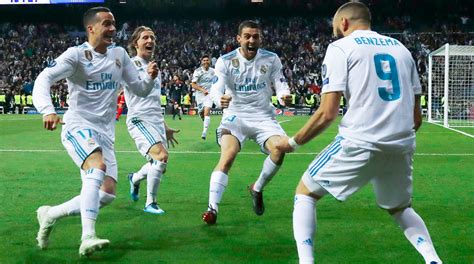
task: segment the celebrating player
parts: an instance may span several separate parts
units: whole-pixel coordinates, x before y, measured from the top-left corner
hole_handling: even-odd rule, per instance
[[[162,175],[165,171],[168,160],[167,139],[173,144],[177,142],[173,134],[178,131],[167,127],[164,120],[160,103],[161,91],[161,78],[159,74],[155,81],[155,87],[147,97],[139,97],[125,90],[125,97],[128,104],[127,124],[130,135],[133,138],[140,153],[146,157],[149,161],[136,173],[130,173],[128,176],[131,187],[130,194],[133,201],[139,200],[139,184],[141,180],[147,178],[147,196],[144,211],[153,214],[162,214],[166,213],[157,205],[157,194]],[[155,48],[155,42],[156,38],[151,28],[142,26],[136,28],[131,38],[129,46],[129,52],[133,56],[132,60],[140,75],[145,78],[146,70],[152,59]]]
[[[363,3],[351,2],[343,5],[338,9],[333,19],[333,31],[335,36],[343,38],[330,44],[327,50],[322,69],[323,84],[321,105],[307,123],[291,139],[283,139],[277,147],[280,151],[290,152],[309,141],[324,130],[338,115],[340,98],[343,93],[348,100],[348,109],[339,126],[339,133],[332,144],[322,151],[309,166],[297,187],[294,202],[293,225],[300,263],[313,263],[313,239],[316,218],[315,213],[317,200],[329,193],[340,201],[344,201],[370,181],[373,185],[378,205],[390,214],[400,226],[406,237],[424,258],[426,262],[432,264],[441,263],[424,222],[411,206],[412,188],[412,162],[415,149],[415,132],[421,125],[420,99],[421,89],[415,64],[409,51],[398,41],[370,30],[371,16],[369,9]]]
[[[221,147],[221,157],[210,178],[209,201],[208,210],[203,213],[202,218],[206,223],[211,225],[216,223],[218,207],[228,182],[228,173],[237,154],[243,146],[246,139],[251,139],[260,145],[262,151],[269,155],[264,161],[262,170],[256,182],[250,186],[249,190],[253,200],[253,208],[256,214],[261,216],[264,212],[263,188],[272,178],[278,170],[284,159],[284,153],[275,148],[275,144],[283,138],[286,138],[286,134],[275,119],[275,108],[271,105],[272,85],[275,87],[276,93],[282,104],[291,104],[291,98],[288,86],[282,74],[282,65],[278,56],[274,53],[260,48],[262,37],[261,27],[253,21],[244,21],[239,26],[237,40],[241,47],[219,58],[216,64],[214,83],[211,89],[211,97],[216,105],[224,109],[224,114],[220,125],[217,130],[217,140]]]
[[[88,41],[77,47],[70,48],[66,51],[41,72],[36,80],[33,92],[33,102],[38,111],[43,114],[44,127],[49,130],[54,130],[61,121],[55,110],[51,101],[50,90],[51,85],[61,79],[66,78],[70,93],[69,109],[64,116],[65,123],[62,127],[61,139],[64,146],[72,159],[81,170],[82,182],[81,194],[62,204],[55,206],[40,206],[37,211],[37,217],[40,226],[37,237],[39,247],[43,249],[48,246],[49,236],[55,221],[63,217],[80,214],[82,225],[82,240],[79,250],[79,255],[89,255],[109,245],[109,240],[96,238],[95,225],[99,210],[99,205],[104,206],[111,203],[115,198],[117,175],[117,166],[114,151],[116,96],[122,80],[127,84],[129,90],[141,96],[146,96],[154,87],[154,80],[158,73],[157,65],[151,62],[147,68],[147,75],[141,80],[127,53],[124,49],[113,45],[112,41],[116,31],[114,16],[108,8],[102,7],[94,7],[84,12],[83,21],[88,37]]]
[[[201,67],[200,67],[194,71],[191,85],[196,91],[196,98],[198,109],[200,115],[203,120],[203,130],[201,136],[202,139],[206,139],[207,132],[210,122],[210,110],[212,106],[212,100],[209,93],[215,73],[214,74],[214,69],[210,65],[210,60],[208,55],[204,55],[201,59]]]

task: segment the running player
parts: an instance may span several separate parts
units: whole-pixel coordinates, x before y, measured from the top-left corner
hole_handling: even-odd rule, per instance
[[[162,176],[166,169],[168,159],[167,140],[174,144],[178,142],[174,137],[174,133],[179,131],[167,127],[164,120],[160,103],[161,91],[161,78],[159,73],[155,81],[155,86],[151,93],[146,97],[139,97],[125,90],[124,94],[128,104],[127,125],[130,135],[134,140],[139,151],[148,161],[137,173],[130,173],[128,177],[131,187],[130,194],[133,201],[138,201],[139,197],[139,185],[140,181],[146,178],[147,182],[147,196],[144,211],[153,214],[163,214],[166,212],[160,208],[157,203],[157,195]],[[130,40],[129,49],[130,54],[133,56],[132,61],[140,74],[144,79],[146,76],[146,69],[152,60],[156,43],[156,38],[154,33],[150,27],[140,26],[135,29]]]
[[[201,67],[200,67],[194,71],[191,85],[196,91],[196,100],[198,108],[198,112],[203,120],[203,130],[201,136],[202,139],[206,139],[207,131],[210,124],[210,110],[212,106],[212,100],[209,94],[210,89],[212,85],[212,81],[215,75],[214,70],[210,65],[210,59],[208,55],[204,55],[201,59]]]
[[[97,238],[95,230],[95,225],[99,210],[99,205],[104,206],[111,203],[115,198],[117,178],[117,166],[114,152],[115,118],[117,91],[122,81],[127,84],[128,89],[141,96],[147,96],[154,86],[154,80],[158,73],[157,65],[153,63],[148,64],[147,73],[144,79],[140,79],[137,71],[125,50],[114,46],[112,41],[116,31],[114,16],[108,8],[102,7],[95,7],[84,12],[83,23],[88,36],[88,41],[79,46],[70,48],[66,51],[41,72],[36,80],[33,92],[33,101],[35,106],[43,116],[44,127],[49,130],[54,130],[61,121],[55,110],[51,101],[50,88],[56,81],[66,78],[70,93],[70,99],[69,108],[64,117],[61,136],[62,142],[68,153],[75,163],[81,169],[82,183],[81,194],[62,204],[55,206],[40,206],[37,211],[37,216],[40,227],[37,236],[38,246],[44,250],[48,245],[49,236],[56,221],[62,217],[81,214],[82,227],[82,240],[79,250],[79,255],[89,255],[109,245],[109,240]]]
[[[275,148],[275,144],[287,136],[275,118],[275,109],[271,103],[273,92],[272,85],[275,89],[278,97],[283,105],[292,103],[288,86],[282,72],[282,65],[278,56],[274,53],[260,48],[262,37],[261,27],[254,21],[244,21],[239,25],[237,39],[240,45],[237,49],[219,58],[216,64],[214,83],[211,89],[211,97],[216,105],[224,109],[222,121],[217,130],[217,139],[221,149],[221,157],[210,178],[209,200],[208,209],[202,215],[203,220],[208,224],[215,224],[217,219],[218,207],[228,182],[228,173],[235,158],[247,139],[252,139],[259,145],[262,151],[268,155],[264,162],[263,167],[257,181],[249,186],[249,191],[252,197],[254,212],[258,215],[264,214],[263,191],[264,186],[269,183],[280,167],[284,158],[284,153]]]

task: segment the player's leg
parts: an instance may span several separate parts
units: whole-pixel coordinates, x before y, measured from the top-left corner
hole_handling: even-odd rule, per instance
[[[220,132],[223,134],[220,136],[221,154],[219,161],[211,175],[210,181],[208,210],[204,212],[202,217],[205,222],[209,224],[215,224],[218,210],[218,206],[221,201],[226,187],[228,183],[228,173],[237,155],[240,150],[240,144],[239,140],[228,131],[224,130]]]
[[[116,117],[116,121],[119,121],[119,119],[122,114],[124,106],[123,104],[118,104],[117,109]]]
[[[313,248],[313,241],[316,228],[317,215],[316,210],[316,202],[324,196],[328,192],[318,184],[312,184],[311,191],[301,179],[297,187],[294,200],[293,221],[294,238],[296,242],[299,259],[300,263],[314,263]]]
[[[297,188],[294,201],[293,224],[294,237],[297,245],[298,255],[301,263],[314,263],[313,246],[313,239],[316,228],[316,202],[328,192],[337,199],[343,201],[362,187],[370,180],[370,174],[365,172],[370,160],[370,152],[359,148],[346,141],[343,143],[343,138],[338,136],[331,144],[320,153],[308,167],[304,174]]]
[[[411,200],[413,187],[412,182],[412,154],[401,154],[396,155],[387,155],[380,158],[377,163],[382,173],[372,180],[377,200],[378,205],[389,213],[399,225],[406,237],[415,248],[423,257],[426,263],[442,263],[435,249],[427,228],[423,220],[415,211],[411,206]]]
[[[158,206],[157,202],[157,198],[159,187],[161,180],[162,176],[166,169],[168,158],[168,152],[162,143],[157,143],[152,146],[149,150],[148,154],[152,159],[150,162],[150,164],[147,176],[147,198],[145,206],[144,211],[155,214],[164,214],[165,212]]]
[[[140,182],[146,178],[148,174],[151,164],[150,162],[146,162],[138,171],[134,173],[130,173],[128,174],[128,178],[130,185],[130,196],[133,201],[138,201],[139,197],[139,190]]]
[[[210,96],[205,96],[202,105],[203,103],[203,129],[201,138],[204,139],[206,139],[208,128],[210,124],[210,111],[212,106],[212,102],[209,97]]]

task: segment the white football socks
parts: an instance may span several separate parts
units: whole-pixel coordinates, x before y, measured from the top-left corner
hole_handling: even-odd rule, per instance
[[[95,236],[95,224],[96,220],[99,210],[99,189],[103,181],[105,174],[105,172],[99,169],[88,169],[82,180],[82,186],[80,198],[80,205],[82,228],[82,238],[89,236]]]
[[[158,160],[154,160],[150,166],[148,171],[147,178],[147,197],[145,206],[146,205],[147,206],[152,203],[156,203],[158,190],[163,172],[165,169],[167,164]]]
[[[218,204],[221,202],[223,194],[228,183],[228,175],[221,171],[214,171],[211,175],[210,181],[209,196],[209,207],[214,209],[218,212]]]
[[[430,263],[431,261],[435,261],[439,263],[443,263],[442,262],[436,252],[431,239],[428,231],[424,222],[420,216],[411,208],[407,208],[402,211],[396,213],[392,215],[397,222],[400,226],[404,233],[406,237],[410,242],[423,257],[426,263]]]
[[[258,178],[253,187],[254,191],[261,192],[266,184],[268,184],[276,173],[279,170],[280,166],[275,164],[271,159],[269,155],[264,161],[262,170],[259,177]]]
[[[298,194],[295,195],[293,215],[293,224],[294,236],[297,246],[298,254],[300,263],[314,263],[313,248],[313,238],[316,227],[316,200],[309,196]]]
[[[206,116],[204,117],[203,126],[203,134],[207,134],[207,131],[210,124],[210,116]]]
[[[141,181],[147,177],[151,164],[152,163],[148,162],[144,164],[140,170],[133,174],[132,181],[134,184],[138,184]]]

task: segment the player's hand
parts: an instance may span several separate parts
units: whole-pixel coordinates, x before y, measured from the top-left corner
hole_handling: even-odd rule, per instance
[[[275,148],[282,152],[289,153],[294,151],[294,149],[290,146],[288,142],[289,138],[287,137],[281,137],[281,138],[277,144],[276,143]]]
[[[290,106],[292,103],[292,95],[284,95],[281,97],[281,101],[284,105],[285,106]]]
[[[50,114],[43,116],[43,124],[45,129],[53,131],[54,130],[57,128],[57,124],[63,124],[63,123],[60,117],[55,113],[51,114]]]
[[[177,140],[175,139],[174,134],[180,132],[180,130],[167,127],[166,130],[166,136],[168,144],[168,146],[170,146],[175,147],[175,143],[178,144],[179,144]]]
[[[223,95],[220,100],[221,105],[222,109],[228,108],[231,100],[232,100],[232,97],[229,95]]]
[[[150,76],[153,80],[154,79],[158,76],[158,67],[156,62],[153,61],[149,63],[147,67],[147,72]]]

